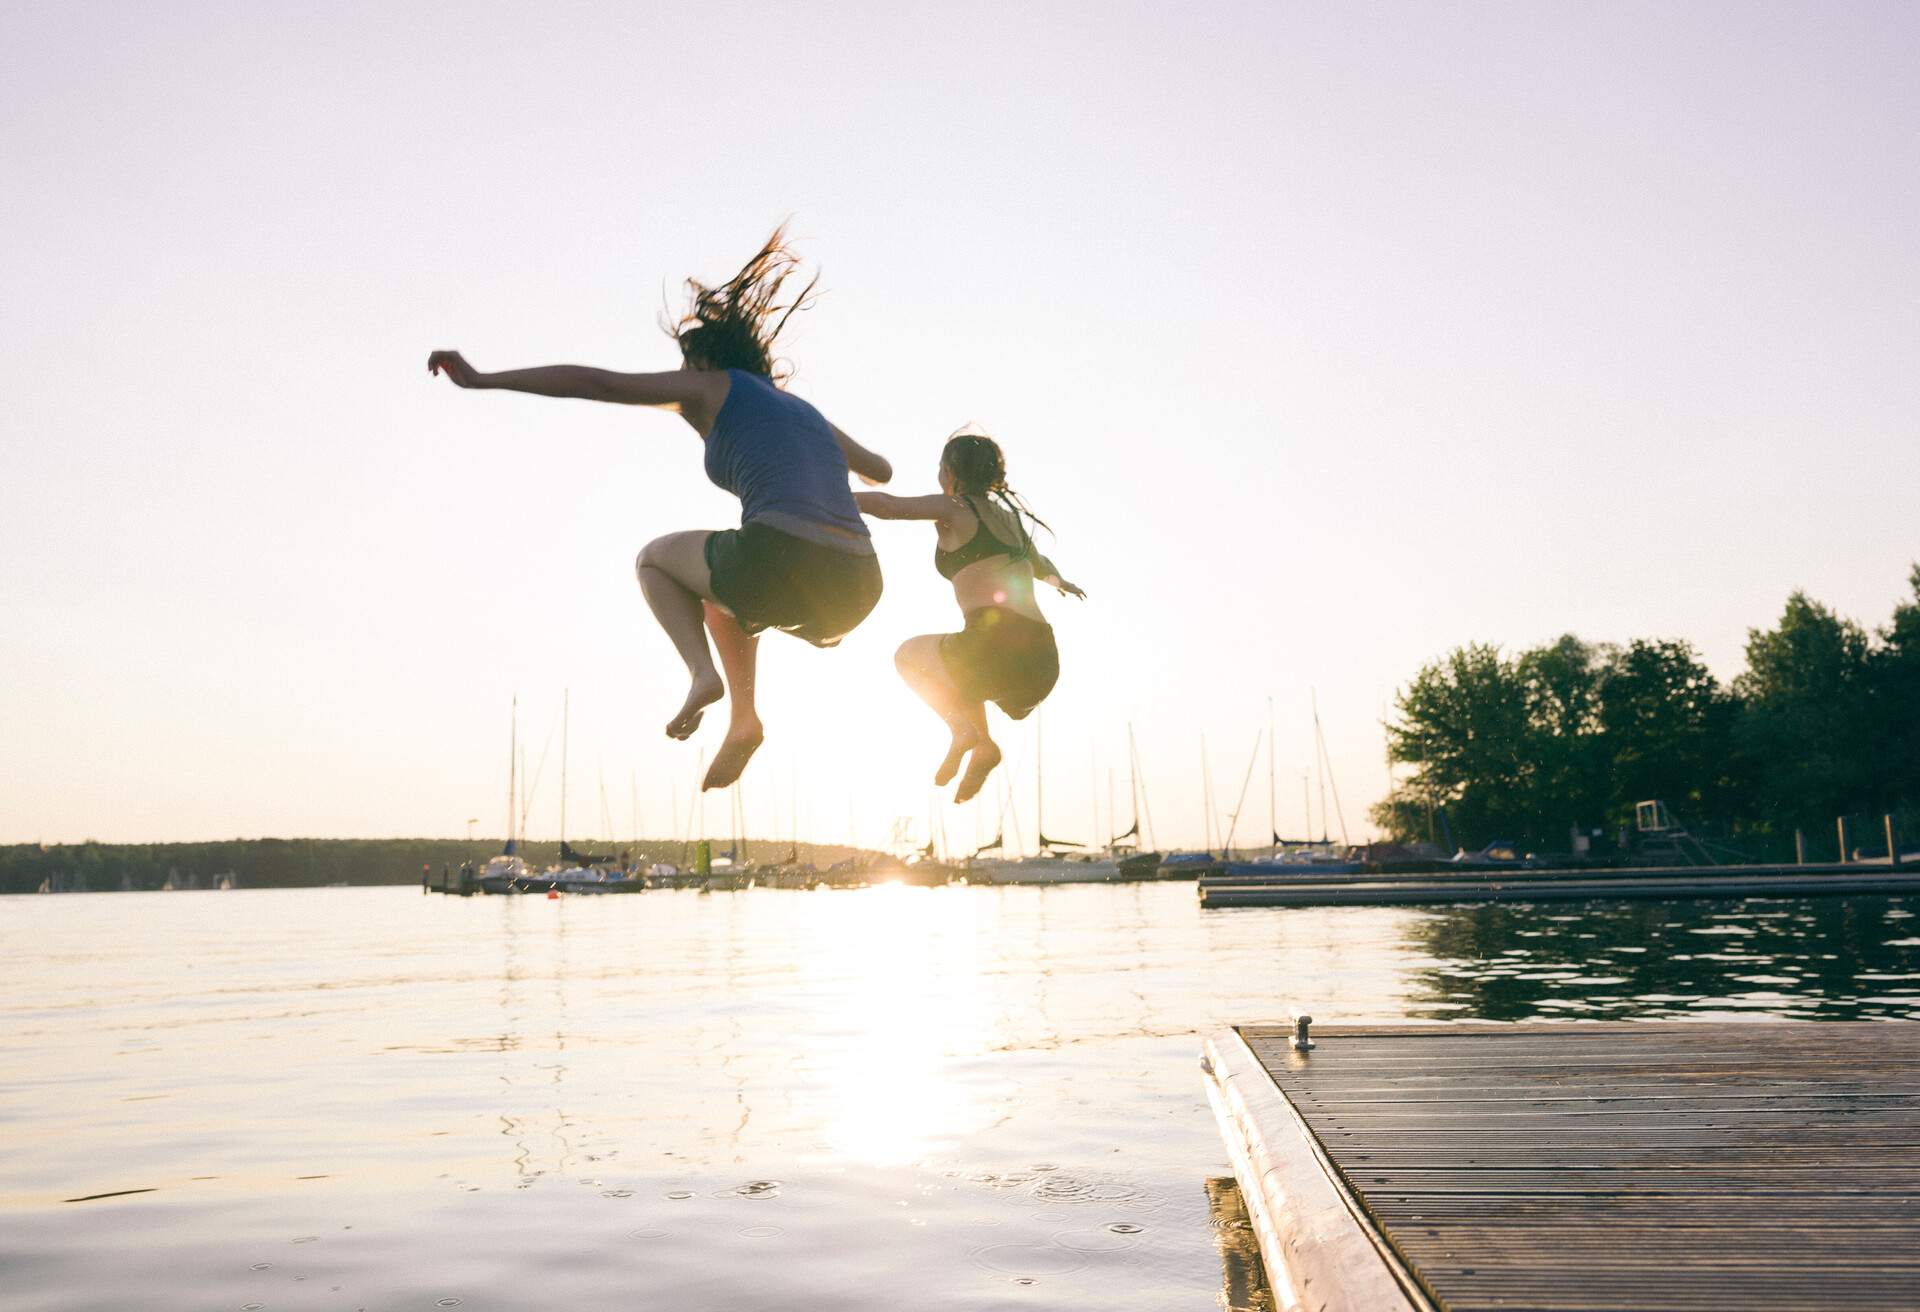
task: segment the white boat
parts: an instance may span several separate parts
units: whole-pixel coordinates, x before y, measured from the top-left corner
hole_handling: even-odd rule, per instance
[[[638,892],[645,888],[645,881],[617,869],[600,866],[571,865],[524,876],[519,881],[520,891],[534,893],[549,891],[586,894]]]
[[[506,835],[503,852],[490,858],[475,877],[475,885],[487,894],[508,894],[520,891],[517,881],[533,873],[524,859],[518,853],[515,819],[519,793],[517,731],[517,693],[513,699],[511,715]]]
[[[631,876],[617,865],[612,857],[577,852],[566,842],[566,828],[570,755],[570,689],[563,696],[559,861],[542,872],[531,872],[518,881],[519,891],[593,894],[642,891],[646,881]],[[601,798],[604,806],[604,782]]]
[[[477,875],[475,882],[484,892],[492,894],[504,894],[519,891],[516,881],[528,878],[533,873],[523,858],[513,852],[504,852],[490,858]]]
[[[1118,880],[1120,872],[1118,861],[1091,854],[1044,852],[1036,855],[1018,858],[976,859],[968,863],[964,871],[969,882],[1002,885],[1108,882]]]
[[[982,860],[977,852],[963,871],[969,882],[1003,885],[1108,882],[1120,879],[1120,862],[1109,852],[1075,850],[1079,845],[1050,839],[1044,831],[1044,780],[1042,723],[1036,720],[1036,830],[1040,852],[1031,856]]]

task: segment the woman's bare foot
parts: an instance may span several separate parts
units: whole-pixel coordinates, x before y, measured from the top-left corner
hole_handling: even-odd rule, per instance
[[[700,725],[704,708],[724,697],[724,686],[718,673],[710,671],[703,676],[695,676],[684,704],[666,726],[666,736],[679,740],[686,740]]]
[[[969,802],[980,790],[990,773],[1002,761],[1002,752],[990,738],[983,738],[973,749],[968,768],[955,794],[955,803]]]
[[[727,787],[740,777],[753,754],[762,743],[764,735],[762,723],[755,717],[744,721],[737,719],[731,725],[704,778],[703,791]]]
[[[955,777],[962,761],[968,752],[972,751],[979,741],[979,734],[969,726],[953,728],[951,745],[947,754],[936,771],[934,782],[936,786],[945,786]]]

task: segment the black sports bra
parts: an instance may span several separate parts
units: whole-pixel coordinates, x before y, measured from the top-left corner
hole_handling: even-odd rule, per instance
[[[959,497],[976,516],[977,531],[968,542],[952,550],[935,549],[935,567],[944,579],[952,580],[960,570],[974,563],[998,556],[1005,556],[1014,561],[1027,559],[1030,554],[1030,544],[1016,514],[1016,527],[1021,535],[1021,544],[1016,547],[1003,542],[989,531],[985,518],[970,497]]]

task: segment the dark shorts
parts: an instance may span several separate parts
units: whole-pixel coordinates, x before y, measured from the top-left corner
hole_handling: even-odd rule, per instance
[[[877,556],[846,552],[788,534],[763,524],[750,522],[739,529],[718,531],[709,535],[704,549],[714,598],[751,634],[775,627],[821,647],[833,647],[870,613],[882,593],[882,579]]]
[[[993,701],[1012,719],[1023,719],[1053,690],[1059,674],[1058,651],[1051,626],[1005,608],[985,607],[968,613],[962,633],[943,635],[938,643],[942,659],[957,689],[970,700]]]

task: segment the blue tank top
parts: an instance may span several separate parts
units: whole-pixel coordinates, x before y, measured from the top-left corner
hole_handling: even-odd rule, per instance
[[[870,536],[848,485],[848,464],[830,425],[813,405],[774,386],[766,376],[730,368],[731,389],[706,439],[704,466],[711,481],[741,500],[743,525],[757,522],[798,537],[855,554],[873,554]],[[851,539],[831,528],[855,535]]]

